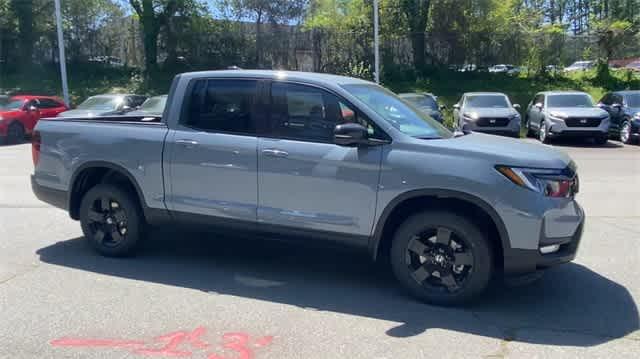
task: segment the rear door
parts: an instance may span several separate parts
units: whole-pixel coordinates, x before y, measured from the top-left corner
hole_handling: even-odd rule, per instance
[[[203,79],[192,82],[187,90],[183,111],[175,129],[170,131],[167,140],[169,163],[169,188],[167,188],[167,206],[179,216],[204,215],[209,222],[221,217],[226,224],[234,224],[233,220],[255,223],[257,206],[257,140],[255,132],[255,123],[257,88],[258,81],[249,79]]]
[[[271,89],[270,119],[258,146],[258,183],[259,189],[258,220],[263,227],[281,230],[291,229],[329,233],[353,236],[369,236],[372,229],[383,146],[346,147],[333,144],[333,131],[337,123],[357,122],[367,127],[372,138],[384,135],[350,104],[335,95],[317,87],[283,82],[273,82]]]

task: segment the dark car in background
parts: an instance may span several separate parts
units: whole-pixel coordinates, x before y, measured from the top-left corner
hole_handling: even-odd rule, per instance
[[[506,135],[512,137],[519,137],[521,125],[521,119],[518,110],[521,107],[517,104],[512,105],[508,97],[504,93],[490,92],[464,93],[458,103],[454,105],[454,111],[453,116],[458,128],[467,131],[471,131],[502,135]]]
[[[83,102],[74,109],[59,114],[58,117],[91,117],[98,116],[121,115],[137,109],[146,100],[146,96],[130,94],[104,94],[90,97]]]
[[[527,135],[531,136],[537,134],[540,141],[547,144],[552,138],[561,137],[572,137],[591,138],[598,144],[604,144],[608,141],[609,122],[609,113],[595,106],[590,95],[584,92],[570,91],[550,91],[537,93],[527,108],[525,119],[525,125],[527,129]]]
[[[12,96],[5,105],[0,105],[0,143],[7,143],[11,144],[18,143],[24,140],[25,135],[30,135],[40,118],[49,117],[55,117],[60,113],[69,109],[62,100],[56,97],[33,95]]]
[[[137,110],[128,113],[128,115],[143,116],[162,116],[166,103],[168,95],[160,95],[148,98]]]
[[[618,91],[605,94],[598,104],[598,106],[609,113],[610,119],[610,125],[609,132],[610,136],[626,144],[637,142],[640,137],[640,91]]]
[[[430,93],[402,93],[398,95],[398,96],[412,105],[424,113],[425,113],[437,121],[443,124],[443,115],[442,111],[446,108],[444,105],[439,105],[438,101],[436,96]]]

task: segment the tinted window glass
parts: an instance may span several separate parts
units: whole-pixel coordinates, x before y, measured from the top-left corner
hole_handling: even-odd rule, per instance
[[[436,101],[430,96],[422,95],[417,95],[415,96],[411,96],[401,97],[404,99],[414,105],[420,108],[427,108],[433,110],[438,110],[438,106]]]
[[[593,103],[589,95],[583,94],[568,94],[566,95],[552,95],[548,97],[547,103],[548,107],[592,107]]]
[[[626,100],[627,106],[634,108],[640,108],[640,94],[631,94],[626,96]]]
[[[110,110],[114,110],[124,101],[124,97],[100,96],[97,96],[89,98],[79,105],[78,104],[77,109],[96,110],[102,110],[106,111]]]
[[[40,98],[38,107],[44,109],[48,108],[52,108],[61,107],[62,105],[55,101],[51,99],[44,98]]]
[[[509,106],[506,97],[501,95],[471,95],[466,97],[465,107],[486,108],[505,108]]]
[[[540,104],[544,105],[544,95],[538,95],[534,98],[533,103],[533,105],[540,103]]]
[[[612,104],[618,104],[622,105],[624,101],[623,100],[622,96],[617,94],[612,96]]]
[[[167,100],[167,96],[155,96],[157,97],[152,97],[148,99],[141,105],[140,110],[152,113],[163,113]]]
[[[414,137],[430,139],[435,138],[449,138],[453,135],[450,131],[429,116],[418,110],[408,105],[394,94],[379,85],[358,84],[356,85],[343,85],[343,88],[350,92],[396,129],[406,134]]]
[[[600,102],[606,105],[611,105],[612,103],[612,95],[610,94],[606,94],[601,100]]]
[[[203,80],[197,81],[193,88],[188,108],[185,125],[198,129],[214,132],[226,132],[244,134],[255,134],[255,127],[253,116],[253,110],[256,94],[256,81],[250,80],[214,80]]]

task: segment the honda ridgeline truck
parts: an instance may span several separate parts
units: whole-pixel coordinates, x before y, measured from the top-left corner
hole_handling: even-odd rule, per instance
[[[302,241],[328,240],[360,248],[376,260],[387,259],[398,281],[415,296],[427,302],[446,305],[468,301],[483,292],[492,277],[530,278],[545,268],[572,260],[576,255],[585,217],[574,197],[578,191],[576,167],[568,156],[547,146],[476,133],[454,133],[381,86],[363,80],[324,74],[271,71],[228,70],[180,74],[174,79],[163,115],[153,118],[138,116],[67,118],[39,121],[33,141],[34,172],[31,183],[37,198],[68,211],[72,219],[79,220],[87,241],[100,253],[110,256],[131,255],[151,225],[198,224],[235,233],[249,232],[254,236]]]

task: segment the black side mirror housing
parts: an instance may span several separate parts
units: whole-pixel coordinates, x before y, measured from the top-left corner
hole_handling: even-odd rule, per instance
[[[368,135],[367,129],[363,126],[359,124],[355,123],[347,123],[338,125],[334,129],[334,143],[339,145],[346,146],[355,146],[360,144],[364,144],[369,143],[367,139]]]
[[[535,107],[541,110],[543,106],[542,103],[537,103],[536,102]]]
[[[439,109],[442,111],[447,109],[447,106],[445,105],[441,105],[440,104]]]
[[[512,105],[514,109],[518,109],[518,110],[522,107],[518,104],[514,104]]]

